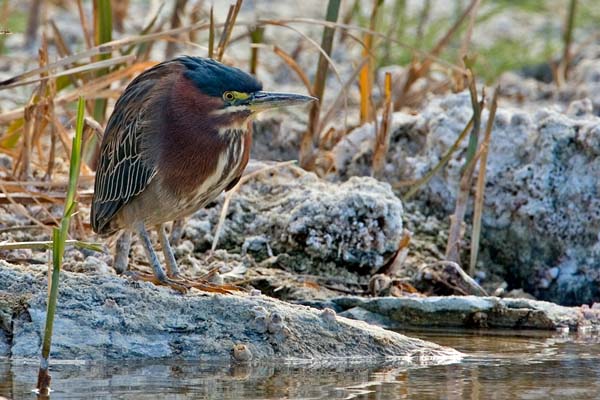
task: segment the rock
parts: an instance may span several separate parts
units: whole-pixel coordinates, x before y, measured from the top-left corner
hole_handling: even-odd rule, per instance
[[[318,308],[332,308],[342,316],[369,322],[386,328],[395,329],[413,327],[441,327],[522,329],[532,329],[555,330],[562,326],[577,327],[583,324],[600,327],[600,320],[594,312],[592,316],[586,316],[580,307],[566,307],[547,302],[526,299],[466,296],[449,296],[445,297],[382,297],[378,298],[344,297],[333,298],[326,301],[311,301],[302,303]]]
[[[232,354],[233,358],[238,361],[245,362],[252,360],[252,354],[248,348],[248,347],[243,344],[236,344],[233,349]]]
[[[10,344],[8,336],[6,332],[2,330],[0,330],[0,357],[8,357],[10,354]]]
[[[181,295],[166,287],[156,287],[150,283],[130,281],[113,275],[88,276],[63,271],[55,323],[51,358],[56,359],[134,359],[138,358],[229,359],[237,354],[239,360],[250,359],[255,360],[299,358],[321,360],[335,358],[358,357],[367,359],[377,357],[461,357],[459,353],[454,350],[340,317],[333,324],[323,319],[321,311],[304,306],[292,305],[263,296],[233,295],[207,295],[197,292]],[[45,267],[35,268],[16,267],[0,260],[0,298],[27,299],[18,310],[15,305],[23,301],[0,302],[1,327],[10,326],[11,355],[16,358],[37,358],[45,319],[46,288],[44,275]],[[257,329],[255,319],[260,316],[266,317],[262,331]]]
[[[532,300],[536,300],[536,298],[528,293],[524,291],[521,289],[514,289],[509,291],[502,295],[503,298],[522,298]]]
[[[333,184],[320,179],[295,167],[286,167],[278,170],[260,173],[242,186],[232,198],[220,238],[219,247],[237,252],[246,251],[261,261],[273,256],[278,257],[278,263],[298,272],[321,271],[328,275],[336,275],[340,269],[349,269],[368,274],[377,270],[395,253],[402,235],[402,203],[393,193],[389,185],[368,177],[357,177],[340,184]],[[221,207],[214,207],[199,211],[194,215],[185,231],[186,237],[195,242],[198,250],[205,250],[210,246],[211,234],[218,221]],[[255,170],[261,168],[255,164],[250,168]]]
[[[597,282],[600,271],[600,205],[598,180],[600,169],[600,118],[588,112],[591,106],[587,100],[572,106],[569,115],[562,112],[558,106],[542,108],[535,112],[501,103],[494,124],[486,176],[487,181],[483,212],[482,242],[479,259],[483,265],[498,265],[503,277],[511,287],[521,288],[538,298],[569,305],[589,303],[600,297],[600,287]],[[470,98],[466,91],[432,99],[419,116],[393,117],[399,123],[392,132],[391,142],[406,146],[390,146],[385,177],[393,186],[401,181],[411,181],[422,177],[436,166],[464,127],[472,114]],[[453,211],[467,143],[466,139],[449,162],[419,192],[418,201],[431,212],[445,217]],[[339,163],[339,176],[343,178],[350,174],[366,174],[371,161],[370,154],[347,163]],[[339,143],[333,151],[335,157],[344,159],[350,142],[355,137],[351,134]],[[373,139],[368,135],[351,144],[357,149],[372,148],[366,145]],[[395,147],[412,146],[410,154]],[[484,127],[487,119],[487,110],[482,117]],[[546,274],[551,271],[551,280]]]

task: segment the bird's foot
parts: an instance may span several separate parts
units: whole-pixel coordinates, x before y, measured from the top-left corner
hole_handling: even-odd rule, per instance
[[[126,271],[125,275],[137,281],[141,281],[150,282],[155,285],[166,286],[170,287],[182,293],[187,293],[190,287],[182,283],[179,279],[166,277],[157,277],[156,275],[138,271]]]
[[[190,287],[203,291],[215,293],[230,294],[236,291],[244,291],[244,288],[229,284],[225,284],[218,272],[218,268],[213,268],[205,274],[199,277],[200,278],[191,279],[184,277],[180,274],[170,277],[178,282],[183,282]]]
[[[217,283],[211,280],[216,274],[216,270],[211,270],[206,274],[197,279],[189,279],[178,274],[171,276],[157,277],[156,275],[137,271],[136,272],[128,271],[127,275],[133,279],[137,280],[150,282],[156,285],[167,286],[172,288],[182,293],[186,293],[189,289],[194,288],[202,291],[211,293],[230,294],[237,291],[244,291],[244,288],[229,284],[225,284],[221,282]]]

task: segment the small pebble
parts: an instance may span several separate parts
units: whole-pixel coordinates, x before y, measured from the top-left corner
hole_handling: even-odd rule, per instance
[[[252,289],[250,292],[250,296],[255,296],[253,297],[259,296],[261,295],[261,291],[257,289]]]
[[[274,334],[280,332],[284,327],[283,319],[282,318],[277,312],[273,312],[270,316],[268,325],[268,329],[269,333]]]
[[[333,309],[329,308],[326,308],[322,310],[321,317],[327,322],[336,322],[336,313]]]
[[[224,281],[221,275],[217,272],[214,273],[214,274],[210,276],[209,282],[215,285],[223,285]]]
[[[556,267],[552,267],[547,270],[547,275],[549,279],[554,280],[557,278],[560,272],[560,268]]]
[[[559,325],[561,326],[557,326],[556,329],[557,333],[564,335],[567,335],[569,332],[569,327],[564,325]]]
[[[117,304],[115,300],[110,298],[107,298],[104,302],[104,306],[108,308],[117,308],[118,305]]]
[[[549,280],[545,278],[541,278],[539,282],[538,287],[542,289],[546,289],[549,288],[550,284]]]
[[[253,321],[252,325],[253,329],[257,331],[259,333],[263,333],[267,332],[268,328],[268,326],[267,317],[263,315],[257,315]]]
[[[233,356],[235,360],[240,361],[248,361],[252,360],[252,354],[246,345],[242,344],[236,344],[233,349]]]

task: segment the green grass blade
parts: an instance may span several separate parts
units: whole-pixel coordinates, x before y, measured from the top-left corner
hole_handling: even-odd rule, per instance
[[[78,111],[76,121],[75,137],[73,137],[70,169],[69,174],[69,182],[62,221],[59,228],[53,228],[53,254],[52,258],[53,264],[51,279],[49,281],[50,289],[48,299],[46,320],[42,345],[37,387],[41,395],[47,395],[49,392],[50,376],[48,371],[54,319],[56,308],[58,293],[60,271],[71,217],[77,205],[75,198],[81,163],[81,150],[85,108],[85,101],[80,96],[78,104]]]
[[[85,111],[85,101],[80,97],[78,105],[75,136],[73,140],[70,169],[69,174],[69,182],[66,199],[65,208],[65,217],[67,210],[73,209],[75,195],[77,188],[77,184],[81,163],[81,152]]]

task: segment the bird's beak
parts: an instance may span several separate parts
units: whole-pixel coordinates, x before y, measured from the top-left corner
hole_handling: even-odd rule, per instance
[[[247,101],[248,106],[252,111],[257,112],[275,108],[299,105],[318,100],[315,97],[291,93],[268,92],[262,91],[252,93]]]

